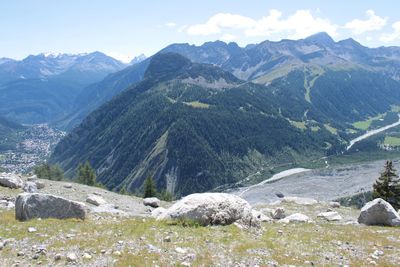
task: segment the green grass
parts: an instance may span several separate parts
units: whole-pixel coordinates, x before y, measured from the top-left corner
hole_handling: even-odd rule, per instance
[[[306,123],[302,121],[302,122],[295,121],[289,120],[290,124],[296,127],[297,128],[304,130],[307,129]]]
[[[194,108],[208,108],[211,106],[208,104],[197,101],[193,101],[191,102],[182,102],[185,104]]]
[[[329,125],[331,124],[324,124],[324,126],[326,129],[327,130],[332,133],[332,134],[337,135],[337,129],[331,126]]]
[[[242,230],[233,225],[222,227],[203,227],[137,218],[99,219],[89,219],[85,221],[69,220],[34,220],[27,222],[19,222],[15,221],[13,212],[0,212],[0,235],[3,239],[16,238],[15,246],[6,246],[0,253],[3,264],[7,265],[16,260],[16,252],[21,250],[19,241],[24,240],[27,255],[33,245],[46,244],[47,255],[39,259],[43,265],[55,265],[52,255],[59,253],[63,255],[70,251],[75,251],[78,255],[80,264],[93,264],[102,256],[101,250],[109,251],[104,255],[113,266],[180,266],[186,255],[193,254],[192,266],[208,266],[221,264],[225,266],[242,265],[254,265],[255,259],[262,267],[272,261],[280,265],[304,265],[306,261],[311,261],[318,266],[331,266],[340,262],[339,257],[346,258],[351,266],[365,266],[369,264],[368,257],[375,249],[383,250],[385,254],[376,262],[380,266],[396,266],[399,260],[398,250],[400,249],[400,228],[366,227],[320,222],[316,224],[296,224],[264,223],[261,229]],[[81,254],[88,251],[95,255],[93,259],[83,261]],[[175,251],[176,246],[186,249],[188,253],[180,254]],[[336,242],[347,243],[351,249],[342,249]],[[313,207],[308,213],[317,214],[322,207]],[[37,233],[27,233],[28,226],[37,228]],[[287,206],[286,211],[293,212],[300,207]],[[342,213],[355,212],[349,208],[343,208]],[[164,242],[165,235],[171,236],[171,242]],[[150,244],[157,247],[159,251],[148,249]],[[71,238],[64,238],[69,233],[76,234]],[[327,251],[335,257],[325,258]],[[112,253],[117,250],[121,252],[120,257]],[[64,258],[59,264],[65,265]],[[384,249],[390,245],[393,249]],[[123,245],[117,245],[120,240]],[[359,253],[354,253],[354,248]]]
[[[400,146],[400,137],[389,136],[385,136],[384,143],[385,145],[394,146]]]
[[[353,125],[356,128],[362,130],[368,130],[370,127],[373,121],[379,120],[379,119],[383,118],[385,114],[380,114],[376,116],[363,121],[354,122]]]

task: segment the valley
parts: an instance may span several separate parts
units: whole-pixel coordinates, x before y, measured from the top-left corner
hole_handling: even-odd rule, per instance
[[[307,197],[324,201],[333,201],[337,199],[371,191],[373,184],[383,170],[384,160],[349,164],[319,169],[307,170],[298,170],[298,172],[289,172],[285,171],[279,174],[279,179],[267,179],[263,182],[252,186],[228,190],[227,192],[239,195],[254,205],[261,203],[272,203],[280,199],[277,195],[303,197]],[[400,167],[400,160],[394,160],[394,165]]]
[[[37,125],[25,126],[26,128],[22,131],[18,133],[18,138],[11,149],[3,150],[0,151],[0,168],[6,171],[11,172],[23,173],[30,172],[36,164],[43,162],[48,159],[55,145],[65,136],[65,132],[50,127],[46,124],[39,124]]]
[[[0,1],[0,203],[0,267],[303,267],[326,266],[349,267],[399,267],[400,259],[400,12],[400,1],[346,1],[237,1],[221,0],[185,1],[31,1]]]

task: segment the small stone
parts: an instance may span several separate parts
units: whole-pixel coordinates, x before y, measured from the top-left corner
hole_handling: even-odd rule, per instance
[[[82,257],[84,257],[82,258],[88,260],[92,259],[92,256],[88,253],[84,253]]]
[[[175,250],[177,253],[185,254],[187,251],[186,249],[180,247],[176,247]]]
[[[0,242],[0,250],[2,250],[5,246],[6,245],[2,242]]]
[[[76,254],[71,252],[72,253],[68,253],[66,257],[66,260],[69,262],[75,262],[77,261],[77,257]]]
[[[28,230],[29,233],[37,232],[37,229],[33,227],[29,227]]]
[[[113,254],[115,256],[120,256],[123,254],[119,251],[114,251]]]
[[[273,220],[274,219],[278,219],[277,220],[285,218],[285,212],[284,208],[280,207],[279,207],[277,208],[276,208],[272,215]]]
[[[64,188],[71,189],[72,188],[72,184],[68,184],[70,183],[66,184],[65,183]]]
[[[121,245],[125,242],[121,240],[117,242],[119,243],[117,244]]]
[[[17,256],[20,257],[24,256],[26,254],[24,252],[20,251],[18,253],[17,251]]]
[[[181,266],[190,267],[191,265],[191,263],[185,261],[181,263]]]
[[[40,254],[39,256],[39,254],[34,254],[32,257],[32,259],[36,260],[39,259]]]
[[[163,241],[166,242],[171,242],[171,237],[169,236],[165,236],[167,237],[164,237]]]
[[[37,189],[41,189],[45,188],[45,183],[41,181],[37,181],[35,182]]]
[[[106,250],[104,249],[100,251],[101,254],[105,254],[106,252]]]

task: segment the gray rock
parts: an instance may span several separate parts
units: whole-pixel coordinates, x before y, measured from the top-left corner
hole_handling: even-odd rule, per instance
[[[68,253],[66,257],[67,262],[76,262],[77,260],[77,256],[76,254],[71,252],[72,253]]]
[[[309,217],[303,214],[299,213],[294,213],[296,214],[293,214],[284,218],[284,219],[279,220],[279,222],[286,223],[298,222],[299,223],[309,222],[311,221]]]
[[[329,211],[327,212],[323,212],[317,215],[317,217],[323,218],[324,219],[328,221],[341,221],[342,219],[341,215],[337,212],[333,211]]]
[[[37,189],[41,189],[45,188],[45,183],[41,181],[35,181],[35,182]]]
[[[107,203],[102,197],[92,194],[90,195],[88,195],[86,201],[87,202],[93,205],[98,206],[107,204]]]
[[[29,233],[37,232],[37,229],[33,227],[29,227],[28,230]]]
[[[72,184],[68,183],[66,184],[62,187],[69,189],[73,188],[72,187]]]
[[[271,218],[270,218],[260,211],[256,210],[252,210],[252,216],[261,222],[267,222],[271,221]]]
[[[177,202],[158,217],[157,219],[184,219],[196,222],[202,225],[228,225],[236,222],[244,226],[258,226],[259,222],[252,214],[252,208],[248,202],[238,196],[224,193],[199,193],[197,194],[192,194],[185,197]]]
[[[157,218],[163,214],[165,211],[166,213],[166,209],[162,207],[161,207],[154,209],[151,213],[151,217],[156,218]]]
[[[23,187],[24,192],[31,193],[36,193],[38,190],[37,186],[35,182],[34,182],[29,181],[25,183]]]
[[[377,198],[365,204],[365,205],[361,210],[358,220],[359,224],[372,225],[396,226],[400,226],[400,216],[390,204],[381,198]]]
[[[143,204],[146,206],[150,206],[154,208],[156,208],[160,207],[161,202],[158,198],[152,197],[150,198],[144,198],[143,200]]]
[[[21,178],[18,175],[10,173],[0,173],[0,185],[6,187],[8,187],[14,189],[20,188],[23,186],[23,182]]]
[[[272,214],[272,218],[275,219],[279,220],[285,218],[285,212],[284,208],[280,207],[279,207],[277,208],[276,208],[274,212]]]
[[[25,193],[18,195],[15,205],[16,219],[23,221],[29,220],[35,218],[52,218],[61,219],[72,218],[76,218],[84,220],[86,217],[86,208],[84,204],[66,199],[64,198],[48,194],[34,193]]]
[[[36,181],[38,179],[37,175],[33,175],[29,177],[28,176],[27,181]]]

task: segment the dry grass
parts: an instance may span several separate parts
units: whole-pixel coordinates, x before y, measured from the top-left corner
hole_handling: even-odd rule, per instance
[[[233,225],[222,227],[199,227],[194,225],[184,226],[180,224],[156,221],[152,219],[126,218],[90,218],[86,221],[68,220],[34,220],[27,222],[16,222],[13,212],[0,212],[0,235],[1,239],[15,238],[16,242],[0,251],[0,265],[5,266],[12,263],[17,259],[23,263],[35,263],[40,260],[43,265],[65,265],[65,259],[55,263],[54,255],[58,253],[63,255],[74,250],[79,258],[78,265],[119,266],[179,266],[184,262],[189,262],[194,266],[208,266],[219,263],[225,266],[234,266],[239,264],[264,266],[272,262],[282,265],[308,266],[312,263],[318,266],[329,266],[343,264],[354,266],[368,266],[373,259],[380,266],[396,266],[400,260],[400,228],[368,227],[329,223],[316,220],[316,223],[306,224],[296,224],[266,223],[262,225],[262,229],[242,230]],[[46,256],[42,256],[37,260],[30,259],[32,245],[45,245],[48,251]],[[323,207],[306,207],[308,216],[315,216]],[[385,253],[377,261],[369,256],[377,249]],[[83,260],[82,255],[85,251],[94,257],[89,260]],[[289,204],[285,206],[288,213],[299,207]],[[16,257],[17,251],[25,251],[26,257]],[[340,212],[352,214],[354,210],[341,208]],[[28,227],[36,227],[37,233],[28,233]],[[176,251],[177,246],[187,251],[182,253]],[[171,243],[164,240],[166,236],[171,237]],[[119,251],[122,255],[113,255],[114,251]]]

